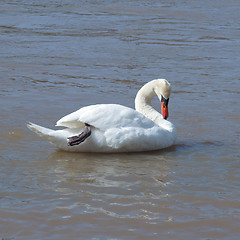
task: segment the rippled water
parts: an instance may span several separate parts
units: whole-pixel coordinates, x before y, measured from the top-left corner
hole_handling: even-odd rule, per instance
[[[240,119],[239,111],[240,49],[240,1],[215,0],[211,1],[120,1],[31,1],[24,1],[1,1],[0,16],[0,95],[1,105],[0,120],[1,146],[0,179],[0,237],[4,239],[172,239],[180,240],[203,239],[239,239],[240,231],[239,151]],[[133,154],[76,154],[58,151],[27,130],[24,123],[31,121],[51,128],[59,118],[83,106],[98,103],[117,103],[134,108],[135,93],[144,83],[155,78],[166,78],[172,83],[173,89],[169,105],[170,119],[178,128],[178,139],[175,145],[165,150]],[[154,106],[161,107],[156,100]]]

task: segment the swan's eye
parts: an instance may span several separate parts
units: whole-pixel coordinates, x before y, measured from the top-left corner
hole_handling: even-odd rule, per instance
[[[168,106],[169,98],[167,99],[162,96],[161,101],[162,102],[165,104],[162,106],[167,107]]]

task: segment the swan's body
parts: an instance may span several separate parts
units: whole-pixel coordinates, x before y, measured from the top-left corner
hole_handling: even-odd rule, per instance
[[[42,138],[47,140],[58,148],[69,151],[82,152],[130,152],[154,150],[165,148],[171,146],[174,142],[176,137],[176,133],[174,125],[163,118],[161,114],[151,107],[150,103],[152,98],[156,95],[160,98],[168,98],[170,94],[170,85],[165,79],[158,79],[150,82],[143,86],[137,94],[135,102],[136,110],[121,105],[113,104],[100,104],[84,107],[62,118],[57,122],[56,126],[67,127],[61,130],[51,130],[31,123],[27,124],[29,128],[39,134]],[[86,137],[86,141],[74,146],[69,146],[69,142],[68,138],[75,137],[84,131],[86,123],[91,129],[91,135]]]

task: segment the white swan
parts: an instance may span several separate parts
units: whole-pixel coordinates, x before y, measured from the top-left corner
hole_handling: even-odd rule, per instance
[[[44,139],[48,141],[60,149],[78,152],[131,152],[155,150],[165,148],[170,146],[174,143],[176,136],[176,131],[173,124],[166,120],[168,116],[168,102],[171,88],[169,82],[164,79],[157,79],[149,82],[142,87],[137,94],[135,101],[135,106],[136,110],[120,105],[114,104],[100,104],[84,107],[62,118],[57,122],[56,126],[67,127],[61,130],[53,130],[42,127],[32,123],[27,124],[28,128],[40,135]],[[161,103],[162,115],[151,106],[151,100],[157,95]]]

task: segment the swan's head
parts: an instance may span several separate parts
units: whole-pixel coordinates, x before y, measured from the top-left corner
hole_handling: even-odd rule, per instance
[[[156,94],[161,102],[161,112],[164,119],[167,119],[168,117],[168,104],[171,91],[171,86],[169,82],[167,80],[163,79],[157,79],[155,83],[155,85],[154,90]]]

